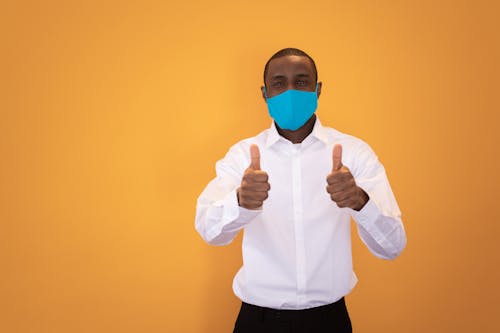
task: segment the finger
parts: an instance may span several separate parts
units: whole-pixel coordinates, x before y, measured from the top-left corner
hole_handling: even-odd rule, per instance
[[[251,163],[250,167],[255,170],[260,170],[260,152],[258,147],[256,144],[252,144],[250,147],[250,151]]]
[[[340,187],[353,186],[355,183],[354,179],[350,173],[345,173],[342,168],[336,172],[332,173],[327,176],[326,180],[329,185],[335,185]]]
[[[240,206],[242,206],[248,209],[254,209],[258,208],[262,206],[263,202],[267,197],[264,196],[261,198],[256,197],[252,196],[248,196],[242,195],[240,198]]]
[[[256,182],[268,182],[268,175],[266,172],[258,170],[259,171],[257,171],[251,175],[252,180],[253,180]]]
[[[350,181],[352,177],[349,173],[343,172],[343,168],[339,169],[341,170],[334,171],[328,175],[326,179],[327,183],[331,185],[334,184],[340,184],[345,183]]]
[[[260,209],[258,208],[262,207],[263,203],[262,201],[254,200],[248,200],[243,203],[243,207],[247,208],[248,209]]]
[[[352,198],[352,194],[343,192],[334,192],[336,193],[331,193],[330,196],[332,200],[338,203],[341,202],[348,201]]]
[[[259,191],[249,190],[242,187],[240,193],[240,199],[241,197],[244,201],[251,200],[258,200],[263,201],[269,197],[269,193],[266,191]]]
[[[245,173],[242,179],[248,182],[257,182],[261,183],[264,182],[268,182],[268,175],[266,172],[259,170],[253,170],[251,166],[245,171]]]
[[[253,197],[254,200],[257,200],[262,202],[268,198],[268,192],[266,191],[264,192],[254,192]]]
[[[341,169],[342,167],[342,147],[340,144],[336,144],[333,149],[332,157],[333,159],[333,171],[336,171]]]
[[[241,186],[241,188],[245,190],[246,191],[267,192],[270,190],[270,184],[266,182],[261,182],[263,183],[257,182],[243,182]]]
[[[346,201],[337,201],[336,203],[339,208],[345,208],[350,207],[351,203],[352,202]]]
[[[331,185],[327,185],[326,188],[327,192],[333,195],[334,194],[349,193],[350,191],[350,187],[340,184],[329,184]]]

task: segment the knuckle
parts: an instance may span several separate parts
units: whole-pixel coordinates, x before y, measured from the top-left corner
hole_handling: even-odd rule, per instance
[[[263,203],[262,200],[254,200],[253,203],[254,208],[256,208],[261,207]]]
[[[254,198],[254,193],[250,191],[245,191],[241,193],[240,196],[243,200],[250,201]]]

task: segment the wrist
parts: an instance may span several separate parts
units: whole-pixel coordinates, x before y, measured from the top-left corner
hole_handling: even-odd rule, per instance
[[[357,207],[354,208],[354,210],[359,211],[364,207],[369,200],[369,196],[368,195],[362,188],[358,187],[358,203]]]

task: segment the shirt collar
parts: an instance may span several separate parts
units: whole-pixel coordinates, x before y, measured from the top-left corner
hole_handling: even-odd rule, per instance
[[[325,127],[323,127],[317,115],[316,118],[315,124],[313,128],[313,130],[309,136],[309,137],[313,137],[326,144],[328,144],[328,140],[326,131]]]
[[[326,144],[328,143],[326,134],[325,129],[322,125],[320,121],[318,116],[316,116],[316,120],[312,132],[303,140],[305,141],[311,138],[315,138],[320,141]],[[265,145],[267,149],[281,139],[283,139],[277,130],[274,121],[273,121],[269,129],[267,139]]]
[[[281,137],[276,128],[274,121],[272,121],[272,123],[269,129],[267,139],[265,144],[266,148],[268,148],[278,141]]]

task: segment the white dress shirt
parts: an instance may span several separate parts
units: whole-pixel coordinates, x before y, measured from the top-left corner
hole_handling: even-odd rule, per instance
[[[400,211],[389,184],[384,168],[370,147],[361,140],[328,127],[323,127],[318,118],[311,134],[299,144],[294,144],[279,135],[274,125],[255,137],[243,140],[233,146],[222,160],[216,162],[216,178],[209,183],[198,199],[197,204],[195,227],[205,241],[214,245],[229,244],[240,230],[244,229],[242,248],[243,264],[233,280],[233,291],[243,302],[278,309],[304,309],[332,303],[347,295],[357,282],[352,266],[350,217],[355,221],[361,238],[373,254],[383,259],[394,259],[406,246],[406,237]],[[348,208],[338,208],[326,191],[326,178],[332,169],[332,149],[335,144],[341,144],[343,148],[342,162],[352,173],[358,186],[366,192],[370,199],[359,212]],[[238,206],[236,190],[240,185],[244,171],[250,164],[250,144],[258,144],[260,151],[261,169],[268,173],[271,188],[267,199],[260,210],[249,210]]]

